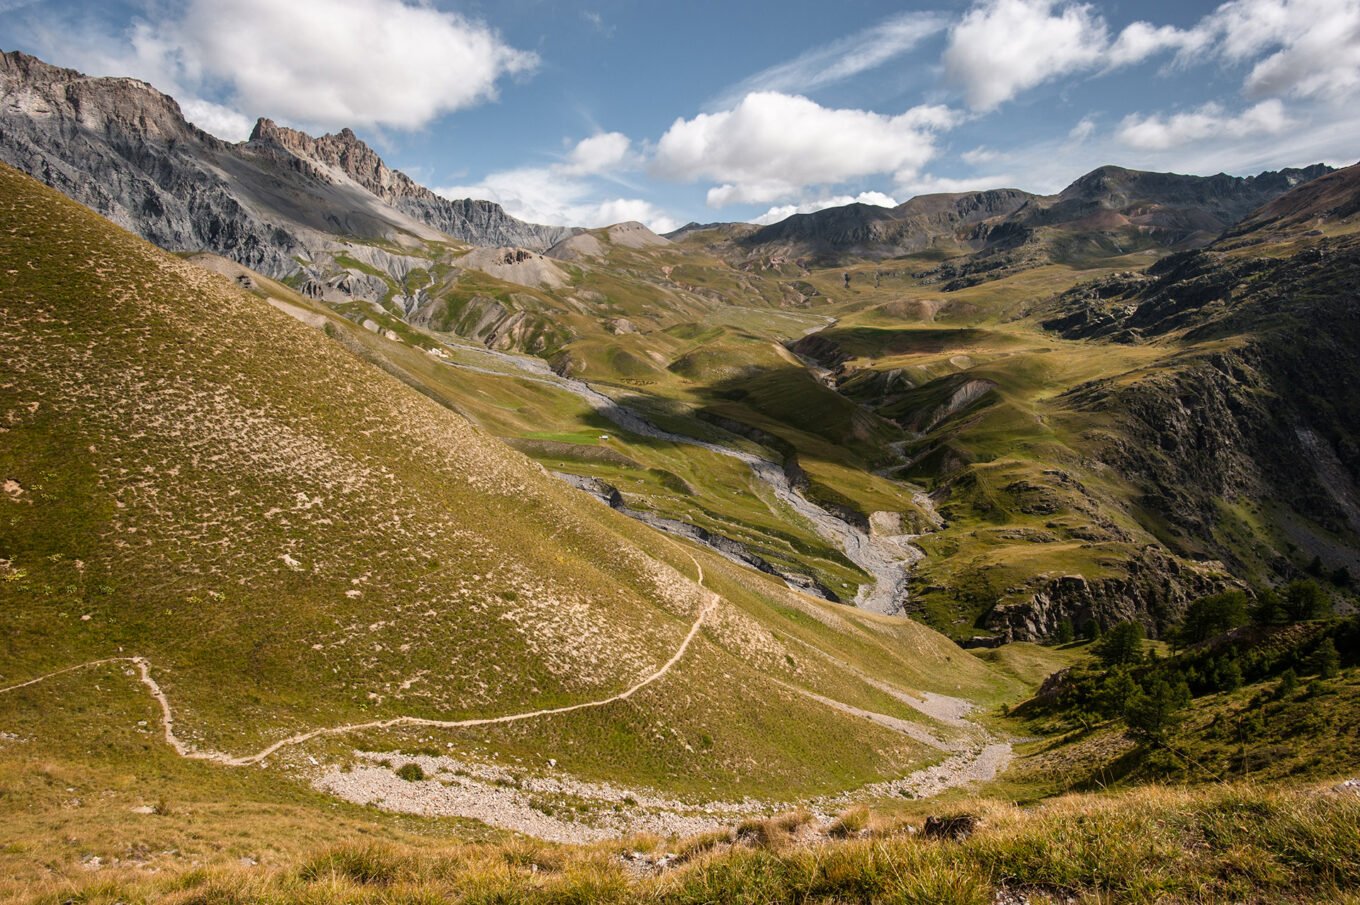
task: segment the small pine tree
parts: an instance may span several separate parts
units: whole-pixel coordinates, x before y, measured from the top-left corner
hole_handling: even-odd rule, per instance
[[[1097,654],[1106,665],[1122,665],[1135,663],[1142,659],[1145,634],[1142,626],[1135,622],[1122,622],[1112,628],[1101,641]]]
[[[1298,622],[1323,618],[1330,608],[1329,603],[1321,588],[1316,582],[1309,580],[1294,581],[1287,587],[1284,602],[1284,608],[1289,621]]]
[[[1291,696],[1296,693],[1299,686],[1299,681],[1296,673],[1291,667],[1280,674],[1279,682],[1276,689],[1275,696],[1280,699]]]
[[[1127,670],[1123,668],[1115,668],[1108,673],[1096,691],[1094,705],[1096,710],[1101,716],[1108,717],[1116,716],[1124,712],[1130,699],[1140,692],[1139,687]]]
[[[1332,639],[1328,637],[1323,639],[1309,657],[1306,666],[1309,672],[1317,675],[1324,680],[1336,677],[1340,671],[1340,659],[1338,651]]]
[[[1141,691],[1130,698],[1124,712],[1125,721],[1134,733],[1150,740],[1161,740],[1179,721],[1178,713],[1188,705],[1191,697],[1189,689],[1183,680],[1168,682],[1160,678],[1154,680],[1146,691]]]
[[[1246,595],[1241,591],[1229,591],[1196,600],[1189,605],[1176,638],[1180,644],[1191,645],[1202,642],[1248,623],[1248,603]]]
[[[1067,644],[1072,642],[1075,637],[1075,630],[1071,619],[1063,619],[1057,625],[1055,631],[1055,640],[1060,644]]]
[[[1332,573],[1331,580],[1333,584],[1339,587],[1345,588],[1351,586],[1352,578],[1350,571],[1345,565],[1337,569]]]
[[[1322,577],[1324,568],[1320,555],[1316,555],[1306,568],[1307,573],[1315,577]]]
[[[1266,626],[1278,624],[1284,620],[1284,613],[1283,602],[1279,594],[1272,589],[1267,588],[1256,592],[1256,602],[1251,611],[1252,621],[1259,625]]]
[[[1244,678],[1241,667],[1236,658],[1228,658],[1219,671],[1218,678],[1218,690],[1227,692],[1234,691],[1241,687]]]
[[[1085,624],[1083,631],[1084,636],[1086,640],[1094,642],[1100,640],[1103,635],[1103,629],[1100,623],[1094,619]]]

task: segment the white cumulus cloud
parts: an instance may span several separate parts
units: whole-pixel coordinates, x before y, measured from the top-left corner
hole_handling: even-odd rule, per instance
[[[37,28],[32,36],[50,57],[97,74],[134,75],[177,97],[186,109],[194,109],[206,129],[237,133],[238,117],[266,115],[309,128],[365,127],[420,128],[441,115],[495,98],[501,80],[536,68],[537,55],[511,47],[484,23],[413,0],[190,0],[153,23],[138,20],[124,35],[99,34],[78,23],[74,39],[69,28]],[[220,97],[228,103],[209,106],[203,97]]]
[[[1253,66],[1244,84],[1249,95],[1260,97],[1287,95],[1338,101],[1355,95],[1360,87],[1360,0],[1239,0],[1222,6],[1209,23],[1222,29],[1225,54],[1242,57],[1265,51],[1270,54]]]
[[[706,180],[717,183],[706,195],[709,206],[720,207],[733,203],[770,203],[797,196],[810,186],[833,185],[872,174],[914,172],[936,154],[935,133],[954,125],[958,115],[944,106],[918,106],[894,117],[865,110],[826,108],[804,97],[768,92],[748,94],[734,109],[676,120],[656,144],[653,172],[665,178],[687,181]]]
[[[601,197],[601,177],[618,180],[619,172],[641,166],[640,158],[625,135],[615,132],[598,134],[582,140],[569,150],[561,162],[546,166],[522,167],[492,172],[475,183],[437,187],[432,190],[447,198],[458,199],[470,197],[495,201],[513,215],[531,222],[588,227],[600,227],[626,221],[640,221],[658,233],[673,231],[681,224],[664,211],[645,199],[622,197]]]
[[[1107,26],[1088,4],[1075,4],[1056,9],[1056,0],[988,0],[973,7],[952,29],[943,61],[948,79],[960,86],[969,105],[978,110],[991,110],[1026,90],[1065,73],[1097,66],[1109,42]]]
[[[321,125],[388,126],[406,129],[421,127],[443,113],[473,105],[495,96],[497,82],[504,76],[527,71],[537,65],[535,55],[509,47],[490,28],[454,13],[398,0],[191,0],[181,20],[169,30],[183,47],[189,68],[201,67],[205,75],[229,82],[239,108],[268,111],[284,119]]]
[[[868,191],[853,195],[840,195],[792,204],[773,206],[763,214],[748,221],[760,225],[767,225],[781,221],[796,214],[806,214],[829,208],[840,207],[856,203],[886,207],[895,207],[899,203],[891,196],[877,191]]]
[[[1091,4],[1040,0],[979,0],[952,28],[943,61],[947,79],[962,91],[969,105],[979,111],[991,111],[1025,91],[1066,75],[1099,70],[1109,71],[1141,62],[1157,54],[1174,50],[1184,56],[1210,42],[1213,36],[1200,27],[1188,30],[1135,21],[1112,38],[1110,27]]]
[[[1277,98],[1260,103],[1236,115],[1230,114],[1217,104],[1211,103],[1192,111],[1177,113],[1170,116],[1153,115],[1147,116],[1132,115],[1124,119],[1117,132],[1118,139],[1131,147],[1143,150],[1165,150],[1208,139],[1241,138],[1263,135],[1278,135],[1293,125],[1282,104]]]
[[[629,168],[636,163],[632,149],[631,139],[618,131],[598,134],[582,140],[571,150],[564,168],[574,174],[608,174],[623,168]]]

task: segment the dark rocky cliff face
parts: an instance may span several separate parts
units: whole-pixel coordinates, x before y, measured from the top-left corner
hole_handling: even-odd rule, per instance
[[[432,239],[441,233],[472,244],[515,245],[543,249],[573,232],[569,229],[523,223],[490,202],[444,200],[388,166],[349,130],[317,139],[263,120],[250,141],[234,146],[188,124],[175,101],[141,81],[119,78],[91,78],[17,52],[0,55],[0,159],[39,179],[157,245],[176,251],[212,251],[273,277],[285,277],[300,270],[295,257],[325,247],[331,235],[383,238],[424,229]]]
[[[220,175],[203,164],[227,152],[228,145],[186,123],[176,102],[144,83],[129,79],[91,79],[17,53],[0,55],[0,159],[39,179],[155,244],[174,250],[211,250],[273,276],[297,269],[289,257],[302,243],[294,230],[243,205]]]
[[[1090,580],[1080,575],[1062,576],[1041,581],[1027,601],[997,606],[986,615],[984,627],[1007,640],[1041,640],[1054,637],[1060,624],[1068,620],[1080,633],[1093,623],[1106,627],[1127,621],[1138,622],[1155,638],[1177,623],[1191,602],[1237,584],[1224,573],[1212,567],[1198,567],[1150,545],[1126,564],[1126,576]]]
[[[1180,342],[1185,350],[1168,365],[1129,382],[1080,386],[1068,395],[1075,410],[1117,414],[1123,430],[1110,436],[1098,456],[1136,486],[1142,520],[1171,553],[1194,560],[1223,562],[1232,574],[1267,581],[1296,578],[1303,563],[1316,554],[1331,568],[1360,564],[1360,235],[1324,239],[1289,256],[1253,257],[1201,252],[1169,259],[1143,275],[1128,275],[1081,287],[1062,298],[1063,315],[1045,323],[1067,337],[1129,342]],[[1162,556],[1130,571],[1128,579],[1094,583],[1061,579],[1040,590],[1027,604],[995,610],[987,625],[1016,637],[1034,637],[1069,617],[1076,623],[1101,614],[1138,618],[1155,631],[1169,623],[1191,598],[1213,587],[1212,569],[1191,573]]]

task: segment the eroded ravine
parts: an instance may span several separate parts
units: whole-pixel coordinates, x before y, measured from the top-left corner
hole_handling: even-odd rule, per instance
[[[698,448],[745,463],[756,478],[769,487],[777,499],[807,521],[823,537],[837,546],[851,562],[875,579],[860,588],[854,602],[858,607],[885,614],[900,614],[906,607],[911,566],[924,555],[903,537],[883,536],[864,530],[809,500],[793,483],[780,463],[753,453],[659,428],[634,410],[578,379],[557,375],[540,359],[509,354],[480,346],[449,343],[445,345],[459,353],[485,357],[508,368],[480,367],[466,362],[444,359],[444,363],[456,368],[539,383],[571,393],[624,430],[646,438]]]

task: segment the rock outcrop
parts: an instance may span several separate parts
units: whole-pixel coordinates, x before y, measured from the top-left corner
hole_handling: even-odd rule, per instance
[[[400,171],[390,169],[375,151],[348,129],[314,138],[303,132],[280,126],[263,117],[257,122],[248,143],[259,147],[274,146],[301,161],[313,164],[351,180],[397,210],[450,236],[473,245],[520,246],[541,251],[574,234],[576,229],[530,224],[509,215],[496,203],[471,199],[451,200],[435,194]]]
[[[1031,595],[1022,601],[998,605],[985,618],[984,627],[1008,641],[1036,641],[1054,637],[1061,622],[1068,621],[1080,632],[1093,623],[1105,628],[1128,620],[1141,623],[1151,636],[1158,637],[1179,620],[1191,601],[1235,585],[1220,567],[1192,565],[1151,546],[1127,563],[1125,575],[1092,580],[1080,575],[1040,576]]]
[[[159,246],[176,251],[210,251],[273,277],[285,278],[306,270],[299,262],[334,249],[338,237],[404,242],[451,238],[478,245],[520,245],[540,250],[570,235],[573,230],[522,223],[491,202],[443,199],[391,168],[349,130],[317,139],[261,119],[249,141],[237,145],[222,141],[188,123],[176,101],[146,83],[126,78],[91,78],[14,51],[0,56],[0,159],[37,178]]]

